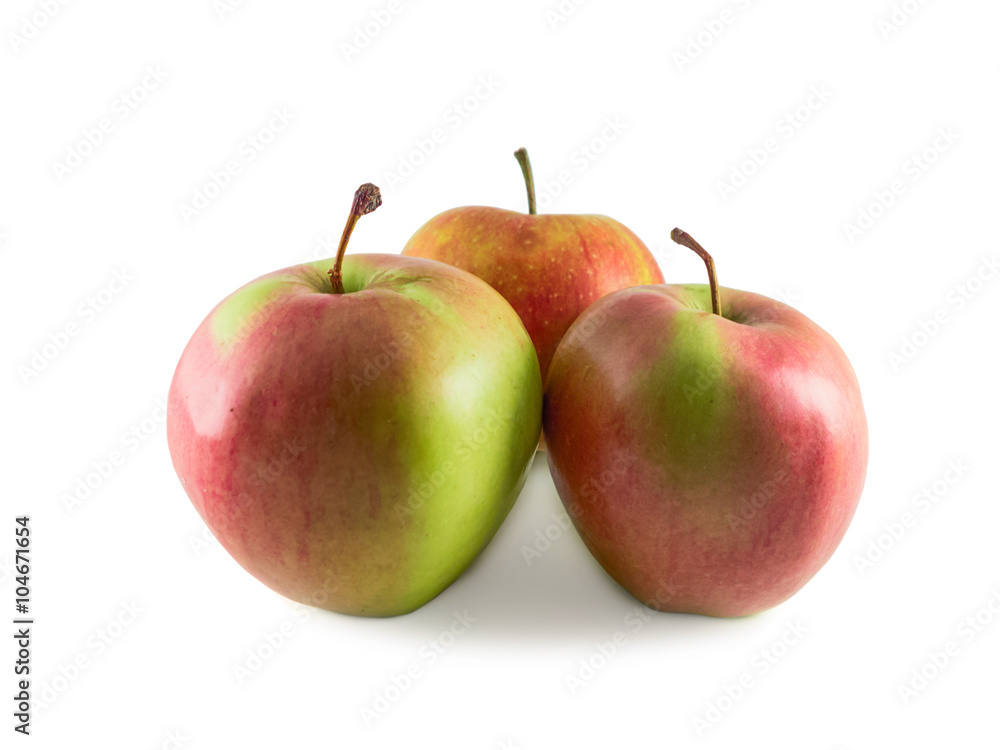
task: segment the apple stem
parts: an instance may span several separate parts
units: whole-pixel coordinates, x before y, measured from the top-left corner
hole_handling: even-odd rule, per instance
[[[375,211],[381,204],[381,197],[379,188],[373,184],[367,183],[360,186],[355,194],[351,209],[339,243],[337,256],[334,268],[327,272],[331,280],[332,291],[336,294],[343,294],[342,264],[351,235],[360,217]]]
[[[535,188],[532,169],[526,148],[521,147],[514,154],[520,165],[524,176],[528,198],[529,214],[534,215],[537,213]]]
[[[675,242],[694,251],[703,259],[707,268],[709,277],[712,306],[712,312],[716,315],[722,315],[719,288],[714,260],[710,254],[696,241],[687,233],[675,227],[671,233],[671,239]]]

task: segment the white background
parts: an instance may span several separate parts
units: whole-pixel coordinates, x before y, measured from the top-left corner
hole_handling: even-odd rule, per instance
[[[0,12],[0,233],[4,514],[0,544],[2,612],[13,612],[13,517],[30,513],[33,532],[33,690],[48,701],[35,711],[29,745],[48,748],[439,747],[447,748],[774,747],[998,746],[996,669],[1000,652],[1000,570],[997,537],[997,279],[968,283],[996,253],[999,6],[986,1],[908,3],[891,27],[891,2],[614,2],[552,3],[399,0],[387,26],[366,42],[363,27],[390,4],[247,1],[224,13],[213,0],[52,2],[8,0]],[[186,340],[216,301],[261,273],[331,253],[356,186],[368,180],[383,186],[384,207],[359,225],[351,250],[398,252],[414,230],[440,210],[472,203],[525,210],[523,183],[512,152],[523,144],[532,154],[544,211],[607,213],[633,228],[656,254],[668,282],[704,281],[699,260],[667,239],[675,224],[692,233],[716,256],[721,283],[788,300],[836,336],[858,372],[871,427],[870,469],[858,513],[837,554],[801,593],[772,611],[735,621],[659,614],[637,619],[635,602],[595,564],[572,529],[528,566],[524,554],[562,511],[544,461],[537,461],[521,499],[491,546],[455,585],[416,614],[389,620],[359,619],[295,607],[246,574],[207,533],[172,471],[159,408]],[[241,171],[197,216],[181,209],[234,158]],[[950,640],[959,653],[913,697],[899,692]],[[88,498],[68,509],[66,499],[116,449],[124,459]],[[465,610],[476,621],[430,664],[428,647]],[[292,121],[260,151],[247,144],[283,107]],[[77,334],[30,373],[34,355],[74,324]],[[4,696],[14,691],[12,638],[3,649]],[[897,541],[882,535],[908,511],[914,520]],[[98,146],[88,150],[85,138],[106,117],[112,122]],[[427,158],[414,151],[437,127],[444,133]],[[413,665],[420,675],[397,694],[392,680]],[[396,698],[368,724],[361,713],[387,695]],[[791,624],[808,630],[793,645],[775,647]],[[877,216],[860,235],[846,229],[863,212]],[[728,701],[727,688],[748,675],[754,686]],[[627,638],[608,659],[599,650],[621,630]],[[761,167],[747,161],[771,138],[772,152]],[[107,305],[92,314],[77,308],[103,292]],[[920,326],[938,314],[947,320],[929,337]],[[897,180],[897,194],[884,211],[876,201]],[[735,172],[752,172],[735,190],[722,190]],[[5,703],[3,732],[12,733],[12,702]],[[728,11],[717,38],[703,31]],[[286,636],[273,653],[266,645],[284,626]],[[958,629],[979,612],[980,630]],[[566,679],[590,676],[575,691]]]

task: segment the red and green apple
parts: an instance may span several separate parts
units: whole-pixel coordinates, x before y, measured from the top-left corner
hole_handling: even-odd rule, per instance
[[[867,425],[858,382],[846,355],[832,337],[799,311],[765,296],[718,286],[712,257],[687,234],[674,229],[673,240],[701,254],[709,270],[710,284],[640,286],[616,292],[596,302],[575,322],[555,352],[550,368],[542,416],[550,467],[559,495],[586,545],[609,574],[638,599],[659,610],[721,616],[747,615],[771,608],[798,592],[830,558],[847,530],[864,486],[868,455]]]
[[[663,283],[662,273],[650,251],[630,229],[612,218],[599,215],[537,214],[533,175],[526,150],[520,149],[515,154],[522,167],[528,194],[529,214],[483,206],[452,208],[431,219],[414,234],[403,249],[403,254],[442,261],[467,271],[485,280],[511,304],[523,321],[538,353],[544,383],[555,348],[569,327],[588,306],[610,292],[635,285]]]
[[[536,352],[517,314],[493,288],[471,274],[432,260],[384,254],[344,254],[356,220],[379,205],[378,189],[368,184],[359,189],[335,259],[304,264],[264,275],[227,296],[201,323],[182,354],[168,394],[168,443],[174,467],[193,505],[225,549],[253,576],[289,599],[340,612],[376,616],[398,615],[418,608],[450,585],[490,541],[520,493],[540,435],[542,385]]]

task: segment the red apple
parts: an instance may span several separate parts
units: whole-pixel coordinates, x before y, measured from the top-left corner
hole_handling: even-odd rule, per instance
[[[796,593],[830,558],[846,531],[862,492],[868,457],[867,425],[858,382],[847,357],[832,337],[797,310],[758,294],[718,287],[712,258],[686,234],[675,229],[672,238],[702,255],[709,269],[710,284],[644,286],[613,293],[592,305],[573,325],[552,358],[543,415],[550,467],[558,492],[584,542],[608,573],[637,598],[660,610],[722,616],[743,616],[773,607]]]
[[[663,283],[663,277],[653,255],[633,232],[614,219],[597,215],[536,215],[533,177],[525,149],[515,153],[522,166],[528,193],[529,214],[489,207],[466,207],[451,209],[431,219],[415,233],[403,249],[404,255],[419,256],[445,262],[477,275],[499,292],[519,314],[537,350],[544,384],[556,346],[575,319],[593,302],[613,291],[636,285]]]

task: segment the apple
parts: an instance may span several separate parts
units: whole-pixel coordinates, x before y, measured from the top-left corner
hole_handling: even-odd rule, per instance
[[[613,291],[634,285],[663,283],[662,274],[652,254],[633,232],[614,219],[597,215],[538,215],[531,166],[525,148],[514,153],[522,167],[528,195],[529,214],[489,207],[459,207],[443,212],[418,229],[403,249],[403,255],[424,257],[449,263],[483,279],[504,296],[521,318],[537,350],[544,383],[555,348],[571,324],[592,302]]]
[[[524,483],[540,433],[542,386],[536,353],[519,318],[502,297],[480,279],[443,263],[397,255],[344,253],[356,221],[381,203],[377,187],[368,184],[359,189],[335,259],[309,263],[266,274],[242,287],[218,304],[199,326],[181,356],[169,391],[167,431],[171,459],[185,491],[210,530],[238,563],[267,586],[293,600],[343,613],[376,616],[402,615],[428,602],[453,582],[488,543],[509,512]]]
[[[743,616],[771,608],[792,596],[820,570],[839,544],[853,516],[863,488],[868,458],[867,425],[858,382],[846,355],[831,336],[797,310],[762,295],[718,287],[713,258],[687,234],[675,229],[671,238],[701,255],[709,271],[709,285],[654,285],[618,291],[596,302],[575,322],[556,351],[550,367],[543,414],[550,469],[560,497],[587,547],[610,575],[637,598],[658,610],[720,616]]]

